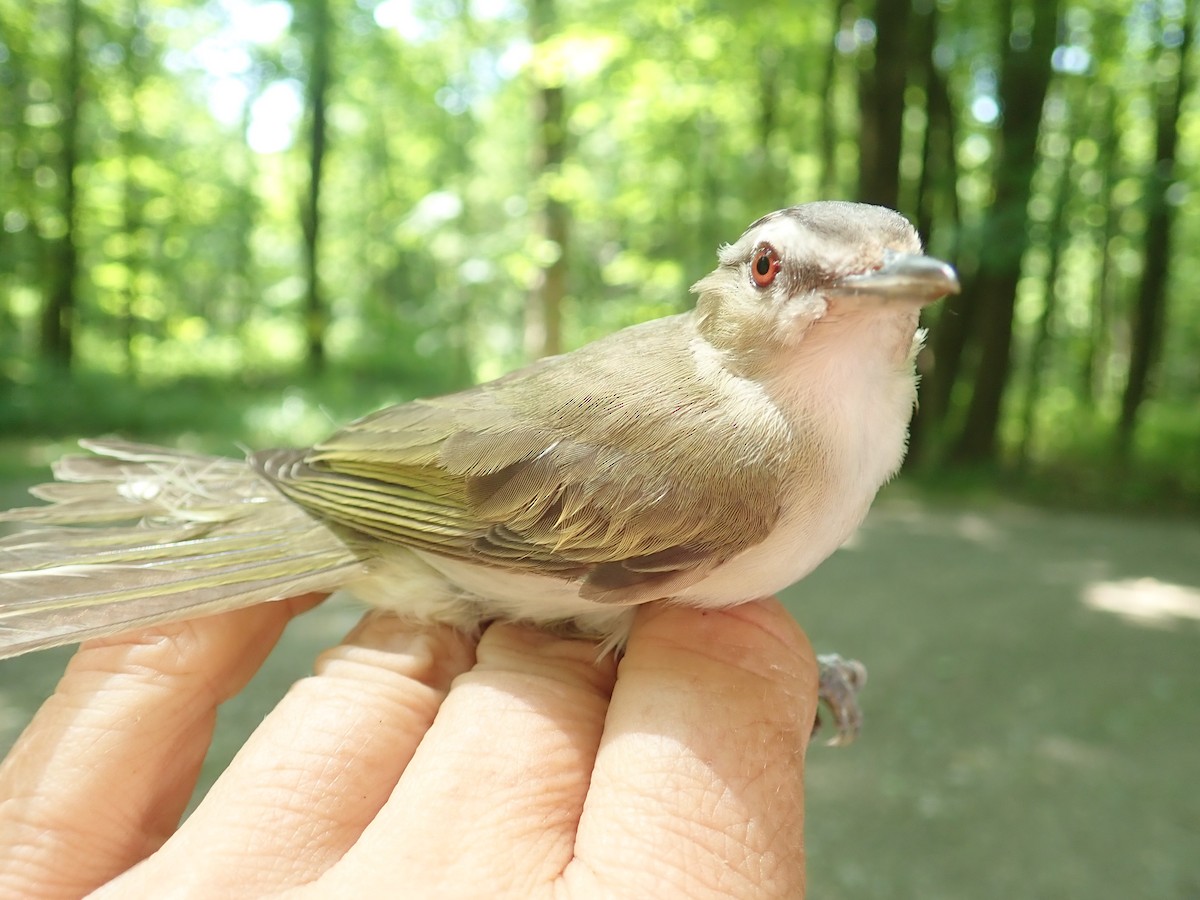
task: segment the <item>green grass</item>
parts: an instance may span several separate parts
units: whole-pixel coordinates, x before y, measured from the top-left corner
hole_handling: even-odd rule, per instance
[[[382,372],[341,370],[316,377],[301,373],[257,373],[237,379],[199,376],[132,381],[117,375],[95,372],[67,374],[47,372],[24,382],[0,382],[0,433],[10,438],[50,438],[117,432],[130,436],[163,437],[218,435],[245,440],[279,433],[297,413],[297,402],[325,410],[325,431],[348,418],[362,414],[382,404],[453,389],[452,376],[433,368],[422,377],[410,374],[391,377]]]
[[[424,377],[384,378],[379,372],[339,372],[318,378],[305,375],[259,374],[234,383],[227,379],[199,377],[131,382],[113,374],[87,373],[70,377],[44,373],[26,383],[0,382],[0,500],[5,499],[3,482],[28,483],[43,479],[51,461],[75,448],[80,437],[111,436],[161,443],[189,450],[237,455],[245,448],[310,445],[332,433],[339,426],[385,405],[455,388],[450,376],[432,368]]]
[[[872,676],[863,697],[868,723],[859,743],[843,751],[814,745],[808,756],[810,895],[821,900],[1071,898],[1200,897],[1200,790],[1196,785],[1200,722],[1200,621],[1185,617],[1140,624],[1084,604],[1088,586],[1148,577],[1200,591],[1200,526],[1151,518],[1044,511],[992,499],[984,504],[926,500],[902,484],[888,491],[853,545],[841,551],[784,597],[819,648],[864,659]],[[298,619],[248,690],[222,708],[216,742],[204,769],[207,786],[291,682],[309,672],[316,653],[342,636],[358,613],[336,602]],[[57,651],[0,663],[0,750],[8,746],[55,682],[70,652]]]

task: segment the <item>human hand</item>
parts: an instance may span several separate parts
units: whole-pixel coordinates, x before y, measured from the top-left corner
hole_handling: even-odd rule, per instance
[[[292,617],[318,601],[309,596],[85,644],[73,658],[61,683],[0,766],[0,897],[59,897],[236,896],[675,897],[803,897],[804,889],[802,766],[817,703],[817,672],[809,641],[775,600],[710,612],[659,604],[641,609],[619,668],[587,642],[558,639],[524,626],[492,625],[477,643],[448,627],[419,627],[389,615],[371,613],[343,642],[320,656],[315,676],[299,681],[258,728],[187,822],[178,825],[209,743],[218,704],[242,689]]]

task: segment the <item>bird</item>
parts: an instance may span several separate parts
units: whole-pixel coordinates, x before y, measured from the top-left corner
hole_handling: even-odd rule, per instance
[[[384,408],[347,425],[309,449],[268,449],[234,460],[105,438],[80,442],[86,451],[57,461],[54,482],[30,489],[45,505],[8,510],[0,519],[28,526],[0,540],[0,657],[307,593],[345,589],[367,604],[419,620],[476,629],[493,620],[521,621],[596,639],[605,648],[621,648],[638,605],[658,600],[717,609],[769,596],[807,575],[857,530],[877,492],[902,463],[916,398],[921,308],[960,288],[952,266],[926,255],[912,223],[890,208],[822,200],[784,208],[757,219],[732,243],[718,248],[718,266],[694,284],[695,306],[687,312],[645,322],[463,391]],[[859,664],[822,658],[822,686],[851,695],[864,675]],[[852,697],[833,697],[840,738],[858,729]]]

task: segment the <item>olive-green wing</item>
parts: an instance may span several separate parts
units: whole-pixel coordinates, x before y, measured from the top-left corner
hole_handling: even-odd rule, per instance
[[[663,390],[634,370],[614,383],[600,383],[613,372],[590,372],[583,366],[580,384],[565,381],[561,372],[544,379],[527,377],[516,393],[511,378],[446,397],[392,407],[354,423],[306,453],[261,454],[257,462],[290,498],[332,520],[380,539],[467,561],[582,580],[581,595],[604,602],[635,602],[669,594],[701,578],[709,568],[764,539],[777,520],[782,494],[780,457],[784,442],[778,427],[756,436],[754,415],[721,422],[709,397],[683,391],[664,403]]]

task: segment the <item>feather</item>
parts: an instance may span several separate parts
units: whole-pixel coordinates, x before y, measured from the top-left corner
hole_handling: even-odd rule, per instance
[[[588,573],[594,566],[616,565],[628,594],[644,581],[646,599],[653,599],[671,560],[690,570],[706,552],[717,563],[762,540],[778,518],[791,439],[790,426],[755,386],[720,367],[697,367],[695,321],[678,315],[637,326],[563,357],[553,357],[505,378],[445,397],[392,407],[350,424],[308,452],[257,454],[251,460],[286,496],[321,516],[386,543],[398,543],[463,561],[513,570]],[[656,567],[623,566],[626,560],[660,559]],[[689,375],[661,381],[664,369]]]
[[[52,505],[0,512],[0,520],[59,526],[17,532],[0,540],[0,658],[55,645],[282,598],[310,591],[331,590],[363,571],[363,559],[337,535],[280,494],[244,463],[120,442],[90,442],[89,448],[106,456],[65,458],[55,468],[57,476],[72,480],[34,489]]]

